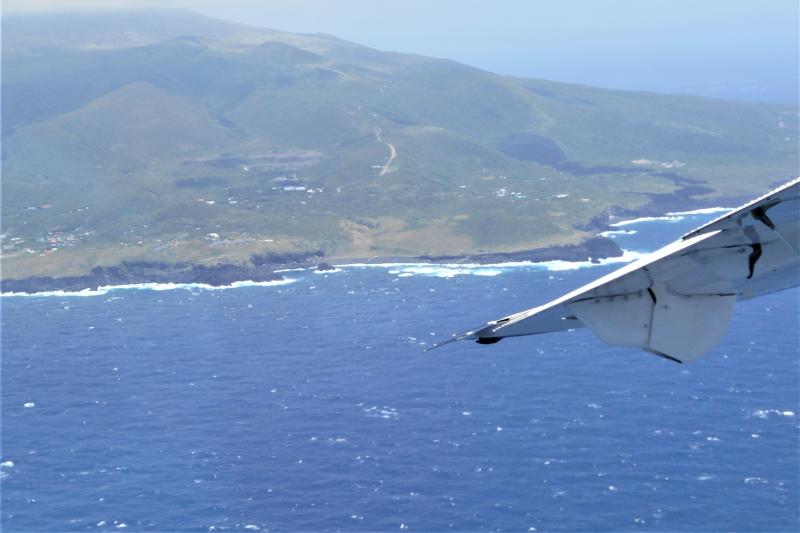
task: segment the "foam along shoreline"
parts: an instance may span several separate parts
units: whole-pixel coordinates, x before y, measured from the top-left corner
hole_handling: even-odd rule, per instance
[[[731,211],[734,208],[720,207],[711,207],[687,211],[668,212],[661,216],[645,217],[630,219],[609,223],[608,226],[616,228],[637,224],[645,222],[660,221],[676,222],[682,220],[687,216],[702,215],[706,215]]]
[[[295,269],[314,269],[320,273],[337,271],[331,264],[321,261],[324,256],[322,251],[287,254],[268,254],[252,257],[249,264],[221,264],[209,266],[186,263],[168,263],[144,260],[123,262],[118,265],[105,267],[97,266],[84,275],[53,278],[47,276],[0,280],[0,289],[4,295],[66,295],[87,296],[105,294],[109,287],[166,290],[177,288],[234,288],[256,283],[270,284],[283,279],[282,273]],[[405,263],[412,264],[429,264],[490,265],[515,263],[527,265],[550,262],[555,268],[575,262],[598,263],[604,258],[619,258],[624,253],[614,241],[601,237],[592,237],[576,245],[565,245],[514,252],[487,253],[474,255],[361,258],[329,258],[340,265]],[[487,270],[482,270],[480,275],[495,275]]]
[[[6,292],[0,293],[0,297],[48,297],[52,296],[63,297],[73,297],[102,296],[114,291],[132,290],[166,291],[179,289],[190,290],[204,290],[209,291],[235,289],[245,287],[269,287],[293,284],[297,279],[286,278],[281,280],[263,281],[242,280],[233,282],[227,285],[213,285],[202,283],[156,283],[155,282],[101,286],[94,289],[88,288],[77,291],[59,290],[45,291],[28,293],[24,292]]]
[[[390,273],[395,274],[399,277],[408,277],[416,275],[449,278],[461,275],[495,276],[511,270],[520,269],[528,269],[543,270],[553,272],[580,269],[620,263],[627,263],[638,259],[648,254],[624,249],[622,255],[594,260],[574,261],[559,260],[539,261],[520,261],[489,263],[448,263],[414,262],[358,263],[336,264],[337,268],[345,269],[352,268],[378,268],[391,269]]]
[[[694,210],[686,211],[671,212],[665,213],[669,216],[682,216],[703,215],[721,213],[731,211],[736,208],[726,207],[711,207],[709,208],[703,208]]]
[[[632,235],[637,233],[637,230],[610,230],[608,231],[604,231],[598,234],[604,237],[609,237],[619,235]]]
[[[336,264],[334,270],[324,271],[317,271],[314,267],[286,269],[282,271],[309,271],[317,274],[340,273],[347,269],[376,268],[389,269],[389,273],[402,277],[422,276],[450,278],[461,275],[471,275],[493,277],[512,270],[534,269],[553,272],[573,270],[634,261],[647,254],[629,250],[622,250],[622,254],[617,256],[579,261],[556,260],[536,261],[531,260],[488,263],[445,263],[423,262],[380,262]],[[96,288],[88,288],[76,291],[62,290],[55,290],[31,292],[0,292],[1,297],[75,297],[102,296],[114,291],[129,290],[140,290],[163,291],[182,289],[187,290],[223,290],[247,287],[269,287],[287,285],[296,282],[298,278],[287,278],[282,280],[264,281],[254,281],[250,280],[236,281],[226,285],[213,285],[202,283],[157,283],[151,282],[100,286]]]

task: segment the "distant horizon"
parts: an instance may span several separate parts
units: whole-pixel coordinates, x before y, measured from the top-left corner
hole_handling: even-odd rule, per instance
[[[235,0],[221,5],[217,2],[174,0],[165,2],[73,0],[62,2],[39,0],[25,2],[5,1],[2,16],[158,10],[182,10],[248,26],[296,33],[327,34],[375,49],[443,58],[502,75],[567,82],[603,88],[703,96],[737,100],[798,105],[798,10],[796,2],[780,1],[756,7],[713,1],[690,7],[688,2],[649,2],[646,7],[629,0],[590,3],[574,1],[558,6],[511,1],[500,4],[506,9],[493,9],[481,2],[439,2],[431,6],[417,0],[389,8],[384,3],[352,0],[329,5],[321,0],[303,0],[289,4]]]

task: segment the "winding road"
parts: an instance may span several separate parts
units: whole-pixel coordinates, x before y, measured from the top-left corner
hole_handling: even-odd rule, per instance
[[[392,144],[383,140],[381,135],[382,131],[378,127],[375,131],[377,141],[386,144],[390,151],[390,155],[389,158],[386,162],[381,168],[378,176],[383,176],[390,172],[391,168],[390,167],[391,163],[393,162],[397,155],[397,151],[396,147]]]

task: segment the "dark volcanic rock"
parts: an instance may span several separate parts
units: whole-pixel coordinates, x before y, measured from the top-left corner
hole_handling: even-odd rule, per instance
[[[325,253],[321,250],[307,252],[297,252],[277,253],[271,252],[259,255],[255,255],[251,257],[251,262],[256,266],[270,265],[282,268],[289,268],[306,267],[319,258],[324,257]]]
[[[229,264],[201,265],[184,262],[170,263],[155,261],[124,261],[118,265],[105,267],[97,266],[85,275],[54,278],[41,276],[18,279],[0,279],[0,292],[31,293],[61,290],[73,292],[105,286],[151,283],[199,283],[214,286],[223,286],[239,281],[275,281],[285,279],[273,271],[282,268],[306,268],[317,266],[327,270],[334,268],[326,263],[319,263],[319,259],[325,255],[323,251],[318,250],[309,252],[271,253],[252,256],[249,264]]]
[[[236,281],[268,281],[283,280],[282,276],[274,273],[272,268],[265,266],[258,266],[227,264],[220,264],[209,266],[184,263],[171,263],[140,261],[124,261],[119,265],[108,267],[95,266],[87,275],[54,278],[50,277],[32,277],[20,279],[8,279],[0,280],[0,288],[1,292],[32,293],[58,290],[71,291],[80,291],[86,289],[96,289],[101,286],[121,285],[145,283],[200,283],[215,286],[228,285]]]
[[[337,269],[332,265],[326,262],[321,262],[317,264],[316,269],[318,271],[332,271]]]

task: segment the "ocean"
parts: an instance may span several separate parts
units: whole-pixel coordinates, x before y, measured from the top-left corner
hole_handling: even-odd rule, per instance
[[[15,532],[100,530],[201,531],[794,531],[800,530],[800,370],[799,291],[794,289],[738,304],[725,339],[709,356],[683,366],[637,350],[606,346],[585,330],[506,340],[490,347],[458,342],[427,353],[423,349],[453,333],[547,301],[620,266],[554,262],[542,264],[450,266],[413,264],[340,266],[336,272],[288,271],[285,282],[213,290],[195,286],[156,286],[2,298],[2,529]],[[627,251],[626,260],[654,249],[714,216],[705,212],[631,222],[609,233]]]

